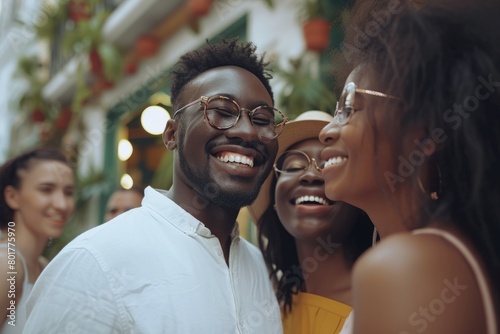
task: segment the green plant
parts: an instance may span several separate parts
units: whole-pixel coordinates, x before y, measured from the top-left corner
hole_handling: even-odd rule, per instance
[[[67,12],[64,6],[65,1],[58,5],[53,6],[44,11],[43,16],[44,14],[43,20],[40,20],[34,24],[33,28],[36,35],[39,39],[52,41],[56,31],[58,27],[62,25],[67,19]],[[49,6],[46,2],[45,7]]]
[[[333,1],[325,0],[304,0],[298,12],[298,16],[299,22],[306,22],[312,19],[318,19],[316,18],[324,19],[328,21],[333,24],[341,21],[342,14],[348,6],[350,0],[337,0]]]
[[[329,83],[318,74],[315,74],[310,63],[307,63],[303,57],[299,57],[301,58],[289,60],[290,66],[286,69],[275,67],[273,70],[279,80],[285,84],[278,96],[279,107],[292,119],[296,117],[301,113],[310,110],[321,110],[333,114],[337,98],[333,90],[333,86],[330,87]],[[328,73],[331,69],[327,66],[323,66],[319,72]]]
[[[300,20],[304,22],[311,19],[318,18],[325,18],[326,13],[326,9],[324,4],[322,0],[308,0],[304,1],[302,6],[299,11],[299,14]]]
[[[23,57],[19,58],[17,66],[17,76],[22,78],[27,81],[28,84],[25,92],[21,96],[19,100],[19,107],[22,112],[26,113],[25,118],[31,118],[32,121],[40,123],[51,117],[52,106],[42,97],[42,90],[46,82],[40,73],[42,66],[37,57],[32,56],[30,57]]]

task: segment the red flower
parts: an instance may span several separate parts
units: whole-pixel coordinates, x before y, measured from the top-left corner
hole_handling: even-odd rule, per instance
[[[89,4],[87,2],[79,0],[70,0],[67,5],[68,17],[75,22],[77,22],[87,20],[91,17],[90,8]]]
[[[68,127],[72,117],[72,110],[68,108],[62,108],[58,117],[55,124],[56,128],[60,130],[66,130]]]
[[[91,72],[98,75],[102,73],[103,67],[103,63],[100,55],[97,49],[95,48],[94,48],[90,51],[89,56],[90,68]]]
[[[45,119],[45,115],[42,109],[38,107],[34,109],[31,114],[31,120],[36,123],[42,123]]]
[[[157,53],[158,49],[159,42],[157,38],[153,36],[149,35],[143,35],[138,38],[138,39],[136,43],[136,49],[139,55],[144,58],[152,57],[153,56]]]

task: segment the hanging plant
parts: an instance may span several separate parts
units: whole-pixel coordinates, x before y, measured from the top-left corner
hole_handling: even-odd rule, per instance
[[[39,61],[36,57],[23,57],[19,59],[18,64],[17,74],[28,82],[28,85],[26,90],[19,100],[19,105],[20,109],[28,113],[26,117],[35,123],[41,123],[46,120],[51,106],[43,99],[42,91],[45,81],[40,78],[40,73],[41,65]]]
[[[55,122],[55,127],[59,130],[60,130],[64,131],[68,129],[70,122],[72,118],[72,114],[73,114],[71,109],[67,107],[62,107],[64,108],[61,108],[60,112]]]
[[[43,123],[45,120],[46,119],[45,114],[41,108],[40,107],[36,107],[31,113],[31,120],[35,123]]]
[[[74,111],[80,110],[84,102],[88,100],[91,95],[106,89],[111,88],[116,81],[122,76],[123,72],[122,56],[120,52],[116,47],[109,43],[104,41],[102,37],[102,28],[109,14],[107,11],[102,11],[95,14],[93,17],[86,21],[79,22],[73,30],[67,32],[63,40],[62,50],[67,54],[73,53],[87,57],[88,61],[89,71],[94,75],[96,87],[92,90],[87,87],[86,76],[83,64],[79,67],[77,75],[77,80],[75,96],[73,100],[72,107]]]
[[[95,74],[97,75],[101,74],[103,69],[103,65],[101,57],[97,48],[92,48],[89,54],[90,71]]]
[[[75,93],[72,101],[71,108],[78,116],[81,108],[88,99],[92,96],[92,92],[89,88],[86,82],[84,72],[83,65],[80,63],[77,69],[76,82]]]
[[[303,112],[310,110],[321,110],[333,114],[337,98],[330,86],[318,76],[315,76],[312,70],[311,64],[304,62],[304,57],[299,58],[291,60],[289,68],[285,69],[276,66],[272,71],[276,74],[276,78],[284,82],[284,86],[278,96],[279,105],[288,116],[293,119]],[[329,69],[325,68],[320,72],[327,73]]]
[[[303,24],[303,33],[306,49],[317,52],[323,51],[328,47],[330,40],[330,30],[331,24],[326,17],[327,14],[326,7],[323,3],[323,0],[309,0],[304,2],[303,7],[300,13]]]
[[[69,0],[67,4],[67,12],[68,18],[77,23],[81,21],[85,21],[89,19],[92,15],[93,5],[87,0]]]
[[[39,20],[33,27],[34,32],[39,39],[52,41],[54,37],[57,30],[59,26],[62,26],[67,19],[67,13],[63,6],[55,6],[49,11],[45,12],[46,15],[44,20]]]
[[[328,48],[330,36],[330,24],[327,20],[319,18],[315,19],[311,19],[304,23],[303,28],[303,32],[305,40],[305,44],[307,49],[312,51],[321,52]]]

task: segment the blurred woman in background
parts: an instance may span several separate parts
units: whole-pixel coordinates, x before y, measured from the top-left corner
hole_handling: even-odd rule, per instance
[[[0,225],[1,229],[0,250],[0,262],[2,277],[0,281],[0,318],[4,320],[0,325],[0,332],[4,334],[15,333],[22,333],[26,318],[25,303],[33,285],[46,264],[41,256],[48,242],[53,238],[59,237],[63,232],[65,225],[73,212],[75,204],[74,197],[74,173],[68,160],[59,150],[40,148],[25,153],[12,158],[0,167]]]

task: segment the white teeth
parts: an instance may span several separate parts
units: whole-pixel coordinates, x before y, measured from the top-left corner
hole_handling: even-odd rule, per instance
[[[246,156],[234,154],[227,154],[223,156],[217,156],[217,160],[218,159],[223,162],[228,163],[228,162],[233,163],[238,163],[246,165],[247,165],[253,168],[254,164],[253,158],[251,158]]]
[[[335,157],[331,158],[326,162],[324,167],[327,167],[331,165],[336,165],[340,164],[348,159],[346,158],[348,157],[342,157],[338,156],[340,157]]]
[[[318,203],[322,205],[328,205],[328,201],[325,199],[321,197],[315,196],[309,196],[305,195],[307,196],[302,196],[297,198],[295,201],[295,205],[298,205],[304,202],[314,202]]]

